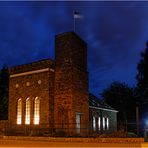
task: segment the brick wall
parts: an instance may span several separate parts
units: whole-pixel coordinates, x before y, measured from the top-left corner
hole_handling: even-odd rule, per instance
[[[15,67],[10,69],[9,93],[9,124],[13,126],[14,125],[16,125],[17,113],[17,102],[20,97],[21,97],[23,106],[22,107],[23,111],[22,112],[23,117],[22,118],[22,125],[18,125],[18,127],[25,128],[25,107],[26,99],[29,98],[31,103],[31,118],[30,125],[27,126],[33,127],[34,121],[33,123],[34,117],[34,101],[37,96],[40,100],[40,125],[38,126],[43,126],[43,125],[48,127],[53,125],[52,118],[53,120],[53,101],[54,81],[54,74],[53,63],[49,60],[44,60],[46,61],[41,61],[33,63]],[[43,70],[41,69],[46,69],[43,71],[35,71],[38,70]],[[30,73],[25,73],[25,72],[29,72]],[[36,127],[38,127],[37,124]],[[17,75],[20,74],[22,75]]]
[[[56,36],[56,40],[55,44],[56,46],[55,61],[55,91],[54,106],[56,109],[54,113],[54,119],[55,123],[57,123],[55,126],[56,129],[61,128],[57,126],[62,122],[66,125],[68,129],[68,133],[72,135],[76,134],[76,113],[80,113],[81,114],[81,133],[82,135],[87,133],[88,131],[88,124],[89,120],[88,118],[89,114],[88,101],[88,83],[87,62],[87,52],[86,43],[79,38],[75,33],[71,32]],[[66,117],[64,121],[59,120],[63,120],[59,114],[61,107],[65,111]],[[83,128],[84,131],[82,131]]]

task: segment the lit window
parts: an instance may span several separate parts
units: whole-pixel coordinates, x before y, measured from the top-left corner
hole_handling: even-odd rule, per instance
[[[22,100],[20,98],[17,102],[17,124],[22,124]]]
[[[34,107],[34,124],[39,124],[40,116],[40,101],[38,97],[35,98]]]
[[[106,122],[107,128],[108,131],[109,129],[109,119],[107,117],[107,124]]]
[[[98,119],[98,130],[101,130],[101,121],[99,116]]]
[[[105,130],[105,118],[103,116],[103,130]]]
[[[26,109],[25,116],[26,114],[25,119],[25,124],[30,124],[30,99],[28,97],[26,100]]]
[[[93,130],[96,131],[96,120],[94,116],[93,119]]]

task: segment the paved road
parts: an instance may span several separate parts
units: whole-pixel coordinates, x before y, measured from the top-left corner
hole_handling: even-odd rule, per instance
[[[121,148],[119,147],[124,148],[141,148],[141,144],[135,143],[123,143],[125,144],[117,143],[87,143],[65,142],[54,142],[40,141],[36,141],[20,140],[0,140],[0,147],[76,147],[74,148],[83,147],[95,147],[102,148],[100,147],[107,148],[114,148],[116,147]],[[148,148],[148,144],[147,143],[143,143],[143,147],[146,148],[147,145],[147,148]]]

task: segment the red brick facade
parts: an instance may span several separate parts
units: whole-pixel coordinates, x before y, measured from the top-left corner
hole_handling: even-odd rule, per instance
[[[76,130],[72,130],[76,128],[76,115],[80,113],[80,120],[81,134],[87,133],[88,131],[89,116],[88,87],[88,83],[87,62],[87,55],[86,57],[87,52],[86,43],[79,38],[76,34],[70,33],[65,34],[67,35],[60,35],[56,36],[56,42],[55,69],[55,87],[54,106],[55,110],[54,111],[54,122],[56,129],[59,129],[61,125],[59,123],[65,122],[64,123],[65,128],[70,130],[68,131],[70,135],[76,134]],[[61,115],[61,110],[63,110],[63,112]]]
[[[9,114],[8,125],[7,129],[12,133],[18,130],[20,135],[23,130],[22,134],[30,135],[35,131],[41,131],[45,133],[54,133],[63,132],[71,136],[76,135],[80,135],[84,136],[89,134],[90,125],[91,118],[89,114],[89,104],[88,83],[87,60],[87,46],[85,42],[78,36],[74,32],[70,32],[55,36],[55,61],[49,60],[49,59],[18,66],[10,68],[9,101]],[[36,126],[35,121],[35,116],[36,112],[35,99],[38,98],[40,102],[38,110],[39,114],[38,118],[39,122]],[[29,113],[28,117],[27,116],[27,98],[29,101]],[[21,101],[21,110],[18,109],[18,102],[19,98]],[[17,121],[18,115],[21,121],[18,125]],[[26,124],[26,119],[29,118],[29,124]]]

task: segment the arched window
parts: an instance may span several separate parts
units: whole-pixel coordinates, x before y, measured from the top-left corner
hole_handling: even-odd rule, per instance
[[[25,124],[30,124],[30,99],[28,97],[26,100],[26,104],[25,117]]]
[[[22,99],[19,99],[17,102],[17,124],[22,124]]]
[[[34,103],[34,124],[39,124],[40,116],[40,99],[37,97],[36,96]]]

